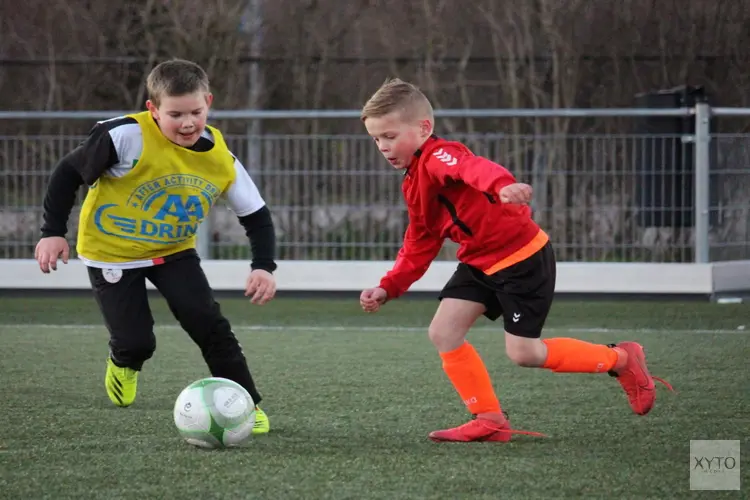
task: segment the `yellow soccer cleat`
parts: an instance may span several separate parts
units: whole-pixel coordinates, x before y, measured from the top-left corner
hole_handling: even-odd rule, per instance
[[[252,434],[256,435],[261,434],[267,434],[270,430],[270,424],[269,419],[267,415],[263,410],[256,406],[255,422],[252,430]]]
[[[132,404],[136,396],[138,371],[129,368],[119,367],[115,365],[111,358],[107,358],[107,368],[105,378],[105,387],[110,400],[117,406],[126,407]]]

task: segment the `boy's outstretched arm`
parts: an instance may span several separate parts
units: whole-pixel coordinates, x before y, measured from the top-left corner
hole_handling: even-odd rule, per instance
[[[70,214],[75,204],[78,190],[84,183],[83,179],[74,164],[81,146],[64,157],[63,157],[51,173],[43,201],[43,222],[41,228],[41,238],[52,237],[65,237],[68,230],[67,225]]]
[[[378,287],[385,291],[386,295],[385,300],[391,300],[399,297],[405,293],[411,285],[424,275],[442,247],[443,238],[431,235],[419,225],[410,223],[407,228],[402,246],[398,253],[394,266],[381,280]]]
[[[65,239],[69,217],[75,204],[77,191],[84,184],[92,185],[111,165],[117,164],[117,152],[105,125],[98,124],[93,127],[86,140],[60,160],[50,176],[43,202],[43,223],[41,227],[41,238],[35,250],[35,257],[44,274],[56,269],[58,257],[66,264],[69,256],[69,245]]]
[[[276,288],[276,281],[272,274],[278,268],[275,262],[276,244],[276,237],[270,210],[265,205],[256,211],[246,216],[238,217],[250,242],[252,256],[251,271],[246,283],[245,296],[252,296],[251,303],[262,305],[269,301],[275,296]]]
[[[524,203],[530,201],[531,187],[525,184],[519,184],[511,173],[504,167],[486,158],[474,155],[454,146],[446,146],[433,152],[426,163],[426,168],[439,182],[444,183],[448,180],[460,181],[505,203]],[[500,196],[505,187],[516,185],[515,187],[504,190],[511,196]],[[528,200],[524,195],[528,194]]]
[[[251,271],[246,283],[245,296],[252,296],[251,302],[258,304],[264,304],[274,297],[276,290],[275,279],[272,274],[278,268],[275,261],[276,253],[276,236],[271,214],[257,187],[241,163],[235,158],[236,179],[226,193],[226,199],[230,207],[237,216],[250,242],[252,256]]]
[[[44,209],[43,222],[41,229],[42,237],[57,236],[64,237],[67,232],[67,224],[70,214],[75,203],[77,191],[83,184],[92,185],[108,168],[118,163],[118,156],[114,144],[105,124],[99,123],[92,128],[87,138],[73,150],[64,156],[58,163],[51,174],[45,195],[43,205]]]
[[[275,271],[278,265],[275,263],[276,245],[276,239],[275,230],[269,208],[265,205],[253,213],[238,218],[245,231],[250,243],[252,256],[251,267],[252,270],[260,269],[271,273]]]

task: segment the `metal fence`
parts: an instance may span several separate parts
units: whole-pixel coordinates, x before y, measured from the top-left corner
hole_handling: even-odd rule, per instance
[[[750,259],[750,134],[715,134],[709,128],[710,116],[750,116],[750,109],[710,108],[702,103],[694,108],[672,109],[536,110],[454,110],[437,112],[440,116],[529,117],[686,116],[695,121],[695,133],[668,135],[634,134],[589,134],[561,135],[455,134],[449,137],[464,141],[476,152],[508,167],[518,179],[535,185],[534,216],[553,238],[559,261],[674,262]],[[391,260],[398,251],[407,220],[400,190],[401,175],[386,165],[367,135],[248,135],[227,135],[228,146],[243,159],[275,216],[281,259],[338,260]],[[0,258],[31,258],[39,236],[47,178],[58,159],[82,140],[83,136],[0,135]],[[218,206],[200,232],[202,254],[215,259],[249,259],[250,250],[243,231],[228,208]],[[229,111],[212,113],[212,119],[231,120],[307,119],[312,118],[352,119],[358,116],[356,111]],[[55,113],[0,112],[0,119],[105,119],[122,113],[114,112]],[[74,244],[78,212],[77,207],[70,218],[69,237]],[[456,248],[448,243],[438,259],[452,259]]]

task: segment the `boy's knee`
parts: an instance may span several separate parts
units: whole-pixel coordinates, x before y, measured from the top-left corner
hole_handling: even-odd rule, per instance
[[[148,360],[152,357],[156,349],[156,340],[154,334],[146,335],[142,333],[130,335],[118,335],[110,340],[110,348],[112,352],[112,356],[120,363],[128,366],[133,365],[139,365]]]
[[[465,336],[462,332],[456,332],[455,330],[443,327],[433,322],[428,329],[428,336],[433,345],[441,352],[448,352],[460,347],[463,343]]]
[[[156,349],[156,342],[154,337],[133,343],[129,345],[129,350],[143,360],[150,359],[153,355]]]

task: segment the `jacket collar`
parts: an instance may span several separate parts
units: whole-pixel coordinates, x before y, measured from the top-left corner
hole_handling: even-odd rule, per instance
[[[435,141],[440,140],[440,137],[433,133],[430,136],[421,147],[414,152],[412,162],[408,167],[404,169],[404,175],[405,177],[409,175],[409,171],[416,162],[421,156],[423,154],[423,150],[430,144]]]
[[[440,139],[437,135],[433,133],[430,136],[420,148],[415,151],[414,156],[415,158],[419,158],[422,155],[424,147],[433,142]]]

